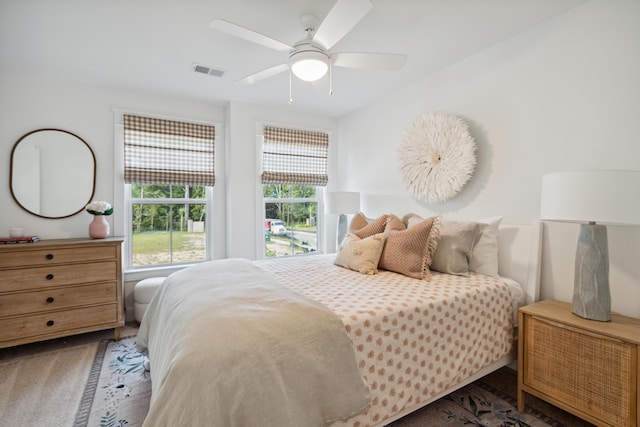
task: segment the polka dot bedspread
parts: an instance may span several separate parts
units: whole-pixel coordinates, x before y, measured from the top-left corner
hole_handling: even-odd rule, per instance
[[[325,305],[340,317],[353,344],[360,372],[371,390],[372,405],[367,412],[343,422],[332,425],[360,427],[379,424],[405,409],[417,406],[498,360],[511,351],[514,342],[513,299],[509,285],[497,278],[471,273],[470,277],[456,276],[434,272],[429,282],[382,270],[376,275],[366,275],[336,266],[333,262],[335,255],[316,255],[304,257],[283,258],[257,261],[258,266],[276,276],[281,283],[306,296]]]

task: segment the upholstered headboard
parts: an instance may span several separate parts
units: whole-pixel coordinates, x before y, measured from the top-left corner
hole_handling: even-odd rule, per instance
[[[526,293],[526,305],[539,300],[540,283],[541,245],[542,231],[541,222],[537,220],[529,225],[514,225],[506,224],[500,225],[498,234],[499,256],[499,275],[517,280],[522,285]]]

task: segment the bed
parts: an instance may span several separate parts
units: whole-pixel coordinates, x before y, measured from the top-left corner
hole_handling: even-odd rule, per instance
[[[150,355],[153,398],[145,425],[293,426],[316,425],[349,426],[384,426],[515,360],[514,332],[517,307],[537,299],[540,225],[500,225],[500,220],[492,221],[498,274],[488,275],[469,270],[465,275],[430,271],[428,281],[380,268],[374,275],[336,265],[336,254],[253,261],[243,260],[211,261],[169,276],[148,308],[138,336],[138,349]],[[301,334],[304,342],[287,342],[272,355],[268,343]],[[247,292],[254,296],[266,292],[268,303],[246,299]],[[261,317],[272,312],[273,304],[277,305],[278,319]],[[234,323],[239,312],[243,322],[257,313],[253,323]],[[282,330],[281,304],[289,311]],[[279,331],[264,344],[262,335]],[[438,236],[444,251],[446,236]],[[307,318],[309,307],[314,314]]]

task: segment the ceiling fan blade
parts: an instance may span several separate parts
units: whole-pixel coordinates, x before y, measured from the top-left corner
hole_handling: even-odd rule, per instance
[[[279,51],[288,51],[294,48],[293,47],[267,36],[222,19],[216,19],[209,24],[210,28],[263,46]]]
[[[332,55],[333,65],[341,67],[364,69],[393,70],[398,70],[404,67],[407,60],[407,56],[403,54],[377,53],[334,53]]]
[[[289,63],[284,63],[261,71],[248,76],[239,80],[235,81],[236,84],[243,85],[249,85],[276,75],[289,69]]]
[[[313,41],[319,44],[326,49],[330,49],[350,31],[369,11],[373,6],[370,0],[337,0],[332,8],[316,30]]]

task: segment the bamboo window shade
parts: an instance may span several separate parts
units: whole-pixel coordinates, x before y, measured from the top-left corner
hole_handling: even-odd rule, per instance
[[[262,170],[261,180],[263,184],[298,184],[305,185],[326,186],[328,179],[327,170],[328,144],[328,133],[307,131],[265,126],[264,131]]]
[[[124,114],[124,179],[126,183],[151,184],[194,185],[213,186],[215,182],[215,126],[191,123]]]

